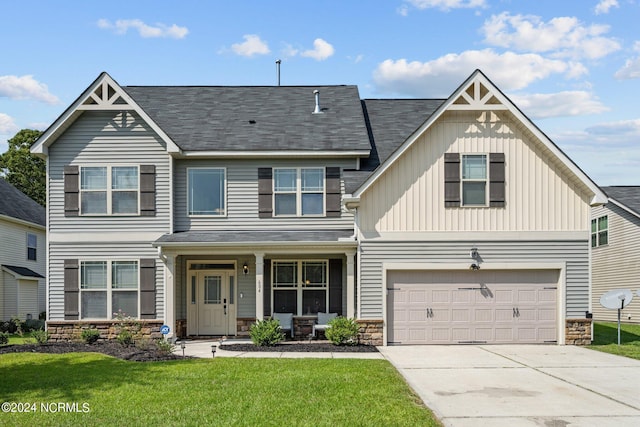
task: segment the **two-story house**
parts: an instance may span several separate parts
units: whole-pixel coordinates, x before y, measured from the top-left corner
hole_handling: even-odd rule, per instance
[[[18,318],[23,321],[29,319],[38,319],[41,312],[45,311],[46,231],[46,223],[45,208],[40,205],[10,184],[4,179],[0,177],[0,321],[5,321],[14,318]]]
[[[109,323],[119,310],[144,321],[155,331],[161,323],[170,326],[169,336],[245,335],[251,323],[277,312],[294,313],[296,335],[306,336],[319,311],[355,317],[361,325],[361,339],[367,343],[550,342],[581,342],[589,339],[589,208],[605,200],[597,186],[573,163],[480,72],[476,71],[446,100],[361,100],[356,86],[192,87],[121,86],[103,72],[34,144],[31,151],[47,158],[49,245],[48,327],[59,337],[70,337],[81,325]]]

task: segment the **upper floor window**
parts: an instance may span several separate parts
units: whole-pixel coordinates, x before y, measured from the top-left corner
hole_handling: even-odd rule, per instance
[[[280,168],[273,171],[274,177],[273,181],[274,191],[274,212],[276,216],[304,216],[311,215],[320,216],[325,214],[325,170],[322,168]]]
[[[80,266],[80,311],[82,319],[110,319],[116,317],[119,312],[123,315],[138,318],[138,304],[139,274],[138,261],[81,261]]]
[[[224,168],[188,168],[188,214],[192,216],[221,216],[226,215],[225,200],[225,178],[226,172]]]
[[[139,173],[138,166],[93,166],[80,168],[80,214],[85,215],[126,215],[139,213]]]
[[[486,206],[487,202],[487,156],[483,154],[479,155],[462,155],[461,163],[462,171],[462,206]]]
[[[591,224],[591,247],[597,247],[609,244],[608,243],[608,216],[603,216],[596,219],[592,219]]]
[[[27,233],[27,260],[34,261],[38,260],[37,259],[37,234]]]

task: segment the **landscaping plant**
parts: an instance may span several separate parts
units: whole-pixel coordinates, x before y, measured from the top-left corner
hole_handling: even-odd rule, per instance
[[[325,332],[326,338],[336,345],[356,345],[358,342],[358,333],[359,327],[355,320],[356,319],[339,316],[329,322],[330,327]]]
[[[9,333],[5,332],[0,332],[0,345],[3,345],[8,344],[9,338]]]
[[[36,343],[41,345],[47,343],[49,339],[49,333],[46,331],[42,329],[37,329],[39,330],[33,330],[31,334],[31,337],[35,339]]]
[[[88,344],[92,344],[96,342],[100,337],[100,332],[96,329],[91,328],[87,329],[83,329],[81,333],[81,340]]]
[[[280,327],[279,321],[275,319],[271,319],[267,320],[259,320],[250,326],[250,336],[253,343],[258,346],[272,346],[284,340],[285,336]]]

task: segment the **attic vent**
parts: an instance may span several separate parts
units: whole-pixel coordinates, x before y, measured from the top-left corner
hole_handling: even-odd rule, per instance
[[[319,90],[314,90],[315,100],[315,108],[313,112],[313,114],[322,114],[322,112],[320,106],[320,99]]]

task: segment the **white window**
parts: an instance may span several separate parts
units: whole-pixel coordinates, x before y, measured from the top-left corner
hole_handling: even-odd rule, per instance
[[[603,216],[596,219],[592,219],[591,224],[591,247],[597,247],[609,244],[608,243],[608,216]]]
[[[272,263],[272,312],[293,313],[297,315],[315,314],[327,311],[328,303],[328,260],[282,261],[274,261]]]
[[[37,261],[37,234],[27,233],[27,260],[33,261]]]
[[[462,206],[487,206],[487,184],[488,180],[487,171],[487,157],[485,154],[477,155],[462,155],[462,160],[461,165],[462,171],[461,175],[462,195]]]
[[[226,172],[224,168],[189,168],[187,172],[188,176],[188,214],[191,216],[222,216],[226,215],[225,201],[226,181]]]
[[[139,166],[93,166],[91,167],[81,167],[80,174],[80,194],[81,202],[80,211],[82,215],[137,215],[139,211]]]
[[[138,261],[81,261],[80,266],[80,290],[81,294],[80,303],[81,319],[112,319],[119,312],[126,316],[137,318],[139,311],[138,306],[139,274]]]
[[[280,168],[274,170],[274,212],[276,216],[322,216],[325,212],[325,172],[323,168]]]

